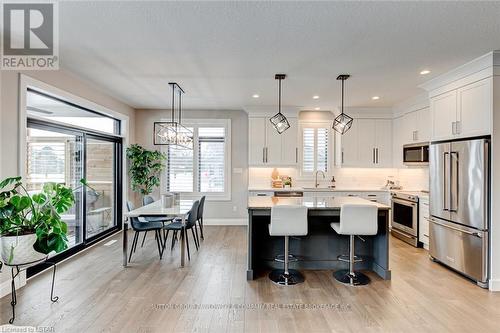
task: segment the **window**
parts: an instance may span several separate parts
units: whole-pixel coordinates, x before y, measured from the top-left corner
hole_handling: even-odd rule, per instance
[[[326,173],[329,171],[330,151],[331,142],[329,142],[330,132],[329,125],[317,124],[302,124],[302,175],[310,175],[318,171],[322,171]]]
[[[164,145],[167,156],[166,181],[166,190],[170,192],[175,192],[190,193],[197,197],[202,194],[212,198],[218,198],[222,200],[230,200],[230,120],[201,120],[195,121],[185,122],[184,125],[193,131],[194,139],[194,150],[180,149]]]

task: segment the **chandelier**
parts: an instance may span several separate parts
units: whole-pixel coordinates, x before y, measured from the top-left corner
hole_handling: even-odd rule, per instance
[[[167,145],[174,148],[185,149],[193,149],[193,132],[181,124],[182,100],[182,94],[184,94],[184,90],[175,82],[168,83],[172,88],[171,121],[162,121],[154,122],[154,127],[153,131],[154,135],[154,145]],[[175,96],[178,92],[178,118],[176,122],[175,118]]]

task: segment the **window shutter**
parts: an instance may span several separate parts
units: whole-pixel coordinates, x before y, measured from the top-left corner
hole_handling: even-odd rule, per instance
[[[37,183],[48,182],[65,183],[65,151],[66,147],[65,142],[28,142],[27,147],[27,173],[31,182]]]
[[[315,160],[314,156],[315,144],[315,128],[304,128],[303,131],[303,171],[308,173],[310,172],[314,172],[314,168]]]
[[[167,154],[167,190],[173,192],[193,192],[193,150],[189,149],[179,149],[169,146]]]
[[[328,129],[324,128],[318,128],[317,131],[317,155],[316,153],[317,159],[316,170],[320,170],[324,172],[328,172]]]
[[[201,127],[199,130],[199,134],[198,173],[199,182],[198,187],[198,192],[224,192],[225,188],[225,128],[221,127]]]

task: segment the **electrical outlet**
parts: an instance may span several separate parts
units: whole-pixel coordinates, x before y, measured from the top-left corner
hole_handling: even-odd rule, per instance
[[[236,212],[237,210],[237,206],[233,206],[233,212]]]

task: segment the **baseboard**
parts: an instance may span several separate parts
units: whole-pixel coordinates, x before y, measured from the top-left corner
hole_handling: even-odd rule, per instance
[[[11,276],[10,267],[3,266],[0,274],[7,276],[8,276],[7,280],[3,281],[0,285],[0,298],[10,294],[11,292]],[[22,271],[19,275],[15,280],[16,290],[26,285],[26,271]]]
[[[492,291],[500,291],[500,279],[490,279],[489,282],[489,290]]]
[[[248,219],[246,218],[207,218],[203,220],[204,225],[212,225],[217,226],[215,225],[222,226],[229,226],[233,225],[235,226],[248,225]]]

